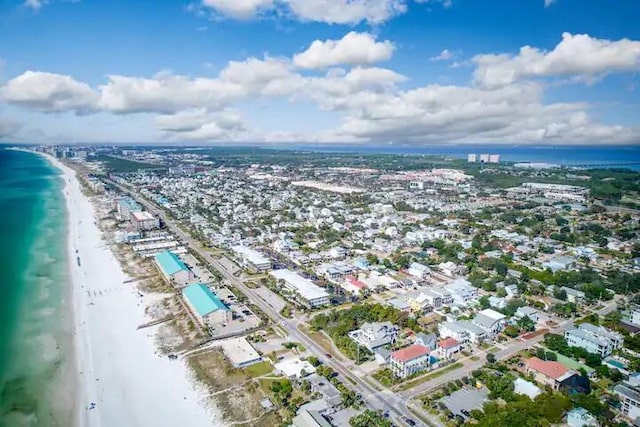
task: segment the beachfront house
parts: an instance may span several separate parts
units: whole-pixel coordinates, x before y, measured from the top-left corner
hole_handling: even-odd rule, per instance
[[[167,251],[158,253],[154,257],[154,262],[165,279],[173,285],[183,286],[189,283],[195,279],[195,275],[174,252]]]
[[[212,292],[206,284],[200,283],[193,283],[182,290],[182,295],[191,312],[201,325],[206,326],[212,326],[225,323],[232,320],[232,311],[220,300],[216,294]]]

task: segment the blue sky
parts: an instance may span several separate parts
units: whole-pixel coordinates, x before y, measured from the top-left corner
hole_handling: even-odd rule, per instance
[[[417,144],[502,142],[511,144],[640,143],[640,24],[640,7],[635,0],[517,0],[212,0],[140,2],[85,0],[0,0],[0,140],[24,142],[343,142],[392,142]]]

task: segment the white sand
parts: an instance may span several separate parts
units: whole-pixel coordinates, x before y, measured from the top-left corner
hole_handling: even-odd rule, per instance
[[[138,294],[134,284],[122,284],[127,279],[117,260],[105,244],[95,223],[95,209],[82,193],[74,171],[48,155],[50,161],[64,173],[64,190],[69,218],[69,247],[74,313],[74,333],[76,364],[79,377],[77,419],[78,426],[104,427],[147,426],[181,426],[190,427],[223,425],[219,411],[205,402],[206,391],[193,381],[185,362],[157,355],[152,328],[137,330],[137,326],[152,320],[143,313],[148,302]],[[91,402],[96,404],[94,409],[88,409]],[[76,256],[80,257],[80,267],[77,262]]]

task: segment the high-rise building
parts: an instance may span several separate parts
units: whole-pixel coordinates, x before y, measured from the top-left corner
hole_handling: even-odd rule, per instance
[[[477,154],[468,154],[468,162],[471,163],[475,163],[477,160]]]
[[[489,154],[480,154],[480,162],[484,163],[488,163],[489,161]]]
[[[500,155],[498,154],[491,154],[493,155],[489,155],[489,163],[499,163],[500,161]]]

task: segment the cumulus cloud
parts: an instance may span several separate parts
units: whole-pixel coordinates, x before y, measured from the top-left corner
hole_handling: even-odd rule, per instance
[[[545,84],[529,78],[558,75],[585,78],[634,68],[635,42],[598,40],[585,36],[567,36],[551,53],[526,47],[517,55],[478,55],[469,63],[475,67],[475,85],[439,85],[413,86],[407,77],[391,69],[368,66],[380,53],[358,52],[358,56],[351,56],[351,50],[338,46],[346,39],[324,41],[293,58],[280,57],[248,58],[242,61],[230,61],[216,76],[207,78],[163,73],[148,77],[109,75],[104,84],[93,88],[68,76],[30,71],[14,78],[0,89],[1,96],[8,103],[43,112],[110,113],[117,115],[144,113],[154,114],[154,126],[166,140],[239,141],[393,141],[413,143],[480,142],[547,143],[640,142],[639,129],[600,123],[589,114],[589,105],[582,103],[545,103]],[[241,105],[257,99],[269,106],[270,99],[292,103],[292,118],[296,103],[312,104],[339,117],[339,125],[333,129],[293,132],[286,129],[278,132],[255,129],[241,114]],[[367,38],[370,47],[381,43]]]
[[[544,0],[544,6],[545,8],[549,7],[555,3],[557,1],[555,0]]]
[[[25,73],[8,81],[0,91],[0,96],[7,102],[46,112],[56,112],[74,110],[79,113],[85,113],[94,110],[99,97],[97,93],[86,84],[76,81],[71,76],[35,71],[26,71]]]
[[[455,56],[452,52],[447,49],[443,49],[439,54],[435,56],[430,58],[431,61],[446,61],[454,58]]]
[[[203,0],[202,3],[203,6],[214,10],[221,15],[236,19],[247,19],[254,18],[262,10],[271,9],[274,5],[274,0]]]
[[[474,74],[475,80],[478,84],[488,87],[497,87],[510,84],[524,78],[554,76],[566,76],[582,81],[591,82],[610,73],[618,71],[634,71],[640,69],[640,42],[627,39],[613,41],[593,38],[586,34],[576,35],[564,33],[561,41],[553,50],[548,52],[529,46],[522,47],[518,55],[498,54],[477,55],[473,60],[477,67]]]
[[[36,11],[40,10],[43,5],[47,3],[47,1],[45,0],[25,0],[24,2],[24,6],[33,10]]]
[[[374,25],[384,22],[397,15],[407,11],[406,0],[202,0],[201,7],[206,10],[214,11],[215,16],[246,20],[258,17],[262,13],[278,11],[281,15],[302,21],[308,21],[323,22],[333,24],[357,24],[364,21]]]
[[[393,43],[387,40],[379,42],[369,33],[360,33],[352,31],[339,40],[327,40],[323,41],[317,40],[313,41],[309,47],[303,52],[295,55],[293,61],[296,66],[307,69],[319,69],[341,64],[352,65],[368,65],[383,61],[389,60],[393,54],[395,47]]]

